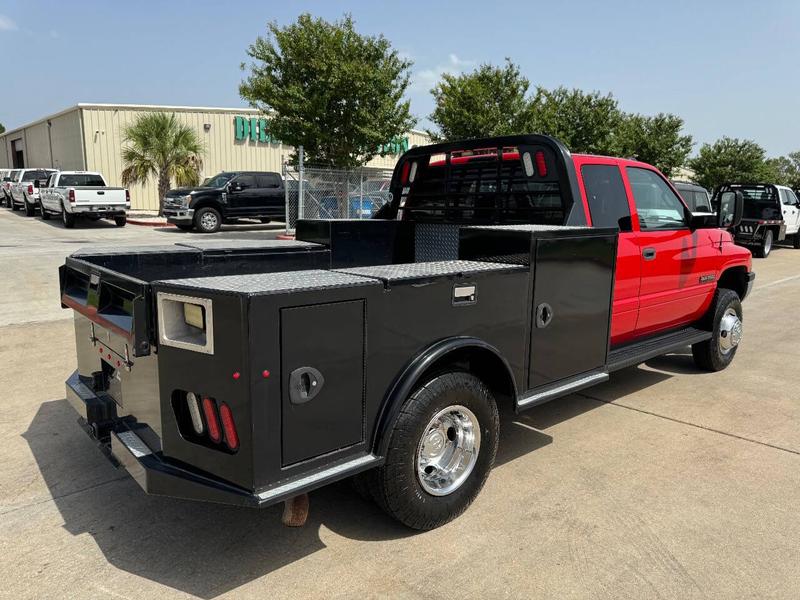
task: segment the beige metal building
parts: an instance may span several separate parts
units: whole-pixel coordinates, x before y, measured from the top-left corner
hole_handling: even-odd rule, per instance
[[[160,111],[174,113],[180,121],[196,129],[205,147],[201,179],[225,170],[257,170],[281,172],[282,162],[292,153],[292,148],[272,139],[266,133],[264,115],[255,109],[81,103],[73,107],[0,135],[0,168],[43,167],[71,170],[100,171],[111,185],[121,185],[123,131],[139,114]],[[158,210],[157,186],[154,179],[143,186],[135,186],[130,189],[133,210]],[[391,150],[398,153],[407,148],[430,143],[427,134],[413,130],[404,138],[391,145]],[[392,168],[400,154],[388,154],[370,161],[369,167]]]

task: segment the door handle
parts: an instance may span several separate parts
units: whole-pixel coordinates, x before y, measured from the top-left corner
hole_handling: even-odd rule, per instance
[[[648,261],[653,260],[656,256],[656,250],[653,248],[645,248],[642,253],[643,258]]]

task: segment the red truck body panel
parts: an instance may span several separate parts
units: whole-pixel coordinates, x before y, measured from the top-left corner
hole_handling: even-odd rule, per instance
[[[749,272],[751,265],[751,253],[747,249],[735,246],[730,232],[718,229],[691,229],[686,226],[668,230],[642,230],[627,169],[631,167],[652,171],[662,178],[675,193],[676,198],[685,206],[681,197],[668,180],[656,168],[638,161],[609,157],[575,154],[573,159],[587,221],[592,224],[591,215],[582,173],[583,165],[614,165],[620,170],[631,215],[631,231],[620,231],[612,317],[611,338],[612,346],[698,321],[709,308],[722,273],[731,267],[745,267]],[[655,250],[655,257],[649,260],[643,258],[644,249]]]

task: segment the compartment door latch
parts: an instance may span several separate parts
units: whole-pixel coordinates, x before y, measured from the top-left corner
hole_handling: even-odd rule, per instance
[[[544,328],[548,326],[552,320],[553,316],[553,310],[551,306],[547,303],[542,303],[537,306],[536,311],[536,328]]]
[[[312,367],[305,366],[295,369],[290,373],[289,382],[289,394],[291,403],[296,405],[303,404],[311,400],[318,395],[324,384],[324,378],[320,371]]]

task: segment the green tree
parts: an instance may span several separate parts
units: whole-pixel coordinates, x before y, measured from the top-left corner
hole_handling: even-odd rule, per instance
[[[616,133],[615,151],[621,156],[631,157],[655,166],[667,176],[672,176],[675,170],[685,164],[692,149],[692,137],[681,133],[685,122],[680,117],[670,114],[660,113],[654,116],[646,116],[638,114],[625,114],[621,120]]]
[[[437,126],[438,131],[428,131],[433,139],[441,141],[516,134],[530,132],[533,124],[533,108],[527,94],[531,82],[520,74],[518,67],[507,58],[504,68],[485,64],[481,65],[471,73],[456,75],[446,73],[442,75],[442,80],[431,90],[436,106],[429,118]]]
[[[1,122],[0,125],[0,134],[4,133],[5,132],[5,128],[3,124]]]
[[[716,187],[726,182],[754,182],[768,180],[774,173],[767,162],[765,150],[754,141],[735,138],[724,137],[711,144],[705,144],[701,147],[697,156],[689,162],[690,168],[695,172],[697,182],[709,189]]]
[[[789,186],[794,189],[800,189],[800,151],[796,151],[786,156],[782,156],[775,158],[767,159],[767,166],[771,173],[769,181],[777,184]]]
[[[568,89],[564,87],[549,90],[539,87],[532,101],[534,116],[532,126],[535,131],[553,136],[560,140],[573,152],[600,154],[614,154],[616,150],[615,134],[622,120],[622,114],[616,101],[611,94],[603,95],[598,92],[584,92],[578,89]]]
[[[411,62],[400,57],[383,36],[371,37],[358,34],[349,15],[333,23],[304,14],[292,25],[281,28],[274,22],[268,24],[268,36],[257,38],[247,52],[255,62],[250,65],[250,75],[239,86],[240,95],[252,105],[271,115],[270,134],[294,147],[303,146],[309,162],[344,168],[358,166],[370,160],[382,146],[408,131],[415,123],[410,113],[410,105],[403,97],[408,85]]]
[[[178,186],[189,186],[198,184],[204,149],[196,131],[192,128],[178,122],[175,115],[161,112],[143,114],[136,119],[134,123],[124,129],[122,156],[123,165],[122,178],[123,185],[144,184],[152,177],[157,180],[159,199],[159,215],[163,214],[163,206],[164,198],[174,179]]]

